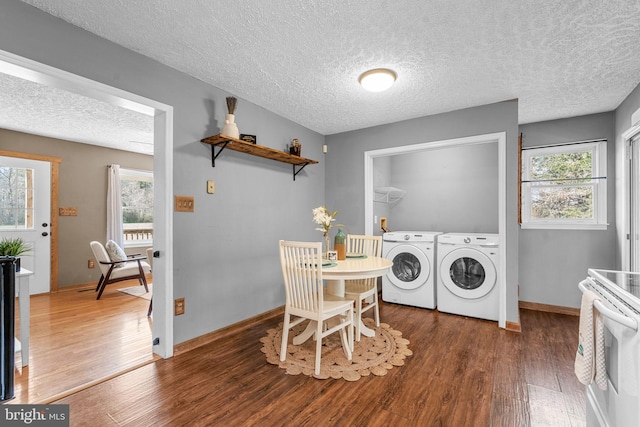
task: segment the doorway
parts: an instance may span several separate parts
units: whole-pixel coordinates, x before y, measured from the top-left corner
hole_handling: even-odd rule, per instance
[[[173,353],[173,319],[172,312],[173,290],[173,249],[170,243],[173,232],[172,202],[173,174],[173,108],[168,105],[60,70],[4,51],[0,51],[0,72],[35,82],[45,84],[149,115],[154,117],[154,176],[156,177],[154,197],[154,243],[154,249],[159,252],[160,257],[154,260],[154,307],[152,331],[153,341],[153,352],[164,358],[172,357]]]
[[[506,248],[506,132],[489,134],[409,145],[369,151],[365,152],[364,167],[365,175],[364,179],[365,203],[365,234],[372,235],[374,222],[374,170],[373,163],[374,159],[388,156],[420,152],[429,150],[468,145],[498,143],[498,220],[499,244],[501,248]],[[499,279],[499,315],[498,324],[500,328],[506,328],[506,268],[500,268],[498,273]],[[506,250],[500,250],[499,264],[506,266]]]

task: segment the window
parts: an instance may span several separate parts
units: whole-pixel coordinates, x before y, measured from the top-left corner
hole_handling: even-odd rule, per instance
[[[523,149],[522,160],[522,228],[565,229],[606,229],[607,223],[606,160],[607,140],[567,144],[555,146],[547,146],[539,148]]]
[[[125,247],[140,246],[150,246],[153,242],[153,172],[130,170],[120,168],[121,192],[121,197],[123,221],[124,241]]]
[[[33,222],[34,214],[34,169],[17,168],[6,166],[0,166],[0,229],[32,229],[34,226]]]

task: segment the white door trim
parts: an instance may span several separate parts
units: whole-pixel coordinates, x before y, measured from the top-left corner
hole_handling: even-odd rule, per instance
[[[627,271],[631,271],[633,267],[631,258],[632,252],[633,236],[630,235],[633,231],[631,211],[634,207],[632,205],[633,201],[632,186],[633,171],[630,163],[632,158],[631,147],[632,140],[640,135],[640,122],[622,133],[622,153],[620,167],[615,169],[621,169],[617,175],[624,178],[622,184],[624,195],[621,202],[616,203],[617,220],[619,224],[624,224],[623,227],[619,227],[618,238],[620,243],[621,259],[621,269]],[[620,183],[619,178],[615,182]]]
[[[499,292],[500,298],[498,323],[500,328],[506,328],[506,195],[506,132],[495,133],[408,145],[368,151],[364,152],[365,218],[365,235],[373,235],[373,211],[373,158],[423,151],[448,147],[489,143],[498,143],[498,163],[499,167],[498,186],[499,195],[498,199],[499,225],[499,245],[500,249],[499,262],[501,267],[498,272],[499,282]]]
[[[154,184],[156,188],[154,214],[154,250],[159,250],[162,256],[154,262],[154,274],[158,279],[158,285],[154,285],[154,309],[152,329],[152,337],[159,340],[159,344],[153,346],[153,352],[164,358],[173,356],[173,249],[170,238],[173,234],[173,221],[171,196],[173,191],[173,107],[148,98],[144,97],[73,74],[5,51],[0,50],[0,72],[35,82],[66,90],[148,115],[154,116]]]

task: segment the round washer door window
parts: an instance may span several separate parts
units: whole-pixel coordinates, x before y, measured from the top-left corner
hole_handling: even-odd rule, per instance
[[[483,297],[491,291],[496,284],[497,273],[494,265],[487,255],[474,249],[466,248],[460,248],[448,253],[443,259],[440,265],[440,275],[443,283],[449,291],[460,297],[468,299],[475,299]]]
[[[393,261],[393,266],[387,274],[387,278],[397,287],[406,290],[412,290],[424,285],[430,276],[431,270],[430,264],[424,252],[414,246],[408,245],[399,245],[391,249],[384,257]]]

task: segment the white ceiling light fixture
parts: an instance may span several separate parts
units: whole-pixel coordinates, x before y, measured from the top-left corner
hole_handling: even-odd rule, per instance
[[[397,77],[396,73],[390,69],[382,68],[369,70],[361,74],[358,80],[363,87],[365,89],[372,92],[378,92],[383,91],[391,87],[395,81]]]

